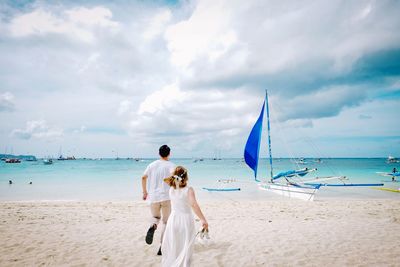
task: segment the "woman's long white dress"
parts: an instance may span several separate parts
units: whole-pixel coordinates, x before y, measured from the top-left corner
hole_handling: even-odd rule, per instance
[[[171,213],[168,219],[164,235],[161,249],[162,251],[162,267],[185,267],[190,266],[191,258],[193,253],[193,249],[195,236],[195,230],[194,219],[190,204],[189,205],[188,192],[189,188],[187,187],[179,189],[174,189],[172,186],[169,191],[171,202]]]

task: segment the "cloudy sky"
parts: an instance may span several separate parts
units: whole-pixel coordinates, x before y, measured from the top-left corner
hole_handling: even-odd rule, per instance
[[[171,145],[175,157],[211,157],[219,154],[224,157],[242,157],[244,144],[258,115],[267,88],[270,96],[273,151],[275,156],[356,157],[375,157],[400,156],[400,1],[231,1],[198,0],[192,1],[0,1],[0,153],[12,151],[16,154],[52,155],[57,157],[61,147],[64,155],[83,157],[144,157],[157,156],[158,147],[165,143]]]

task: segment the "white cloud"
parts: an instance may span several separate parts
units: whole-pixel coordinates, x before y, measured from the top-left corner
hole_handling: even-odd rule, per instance
[[[11,134],[13,136],[22,139],[29,139],[33,138],[42,139],[49,141],[56,139],[62,136],[63,134],[63,130],[55,127],[50,127],[45,120],[34,120],[26,122],[26,125],[25,129],[14,129]]]
[[[207,84],[235,83],[241,85],[254,82],[255,77],[264,75],[266,81],[280,79],[276,76],[268,79],[272,75],[282,75],[284,80],[285,73],[298,73],[299,78],[311,80],[323,77],[334,77],[348,73],[360,58],[374,52],[397,47],[400,42],[400,33],[397,29],[400,24],[400,17],[395,15],[393,10],[399,6],[390,2],[375,4],[345,3],[338,1],[323,2],[308,1],[287,3],[268,1],[213,1],[205,0],[198,2],[192,14],[186,19],[170,26],[167,30],[165,36],[170,52],[171,62],[179,67],[186,80],[193,83]]]
[[[297,128],[311,128],[313,127],[313,123],[311,119],[296,119],[288,121],[287,121],[282,124],[282,128],[290,129]]]
[[[0,94],[0,112],[5,111],[12,111],[15,109],[14,96],[14,95],[9,92],[5,92],[5,93]]]
[[[112,12],[107,8],[100,6],[92,8],[86,8],[84,7],[74,8],[70,10],[66,10],[65,13],[68,17],[71,22],[78,25],[87,26],[98,26],[108,28],[117,28],[119,25],[119,23],[112,20]]]
[[[134,136],[136,140],[143,140],[143,142],[164,142],[174,144],[174,146],[187,152],[194,149],[198,151],[203,151],[209,148],[230,149],[237,142],[242,142],[244,138],[243,133],[247,131],[258,115],[260,107],[258,105],[262,103],[262,97],[249,96],[244,89],[233,90],[228,92],[224,92],[216,89],[206,91],[182,90],[179,84],[174,83],[150,95],[141,103],[137,112],[133,116],[129,125],[130,134]]]
[[[29,13],[14,17],[9,26],[10,33],[15,37],[24,37],[34,35],[43,36],[49,34],[58,34],[65,35],[72,39],[78,40],[84,42],[91,43],[95,41],[95,31],[97,27],[112,30],[117,29],[119,24],[111,19],[113,15],[109,9],[102,7],[95,7],[91,9],[81,7],[67,10],[62,14],[58,15],[49,11],[39,8]]]
[[[84,61],[80,66],[78,70],[78,73],[82,74],[83,73],[91,67],[95,66],[93,67],[96,69],[98,69],[98,60],[100,56],[100,54],[98,53],[92,53],[88,58],[84,60]]]
[[[358,15],[355,15],[354,18],[355,23],[358,20],[366,19],[369,14],[371,13],[372,9],[372,3],[370,2],[368,3],[367,3],[365,7],[361,9],[361,10]]]
[[[141,89],[154,90],[165,84],[165,77],[170,78],[170,70],[165,66],[169,64],[166,56],[164,44],[154,43],[149,45],[143,40],[142,31],[147,26],[145,22],[147,18],[154,14],[153,10],[145,7],[138,8],[133,1],[129,7],[114,5],[107,7],[95,7],[87,8],[76,4],[56,5],[38,3],[34,9],[22,14],[19,11],[2,24],[10,30],[0,33],[1,37],[5,40],[0,47],[1,58],[0,63],[5,82],[10,81],[10,88],[16,89],[18,93],[26,91],[33,87],[38,94],[56,90],[65,92],[76,90],[83,94],[91,88],[98,89],[116,94],[121,94],[134,96],[143,94]],[[128,18],[120,17],[124,12],[129,12]],[[156,54],[152,49],[157,49],[160,44],[161,48]]]
[[[168,25],[172,17],[171,11],[168,9],[163,9],[153,16],[149,23],[148,27],[145,30],[143,34],[143,38],[146,40],[151,40],[162,33]]]
[[[187,96],[185,93],[180,90],[176,83],[165,87],[147,96],[145,100],[140,104],[138,112],[139,115],[148,113],[153,114],[158,112],[162,112],[166,109],[171,108],[174,106],[179,106]]]
[[[118,115],[123,115],[129,112],[130,110],[131,112],[132,106],[132,102],[128,100],[123,100],[122,102],[121,100],[118,110]]]
[[[291,99],[284,99],[276,98],[273,104],[279,111],[276,117],[281,120],[300,119],[318,118],[335,116],[340,113],[343,108],[346,107],[356,106],[366,99],[366,92],[355,86],[331,86],[333,87],[324,88],[316,92],[312,92],[308,94],[299,95]]]
[[[223,1],[199,1],[197,6],[191,17],[187,20],[182,21],[168,27],[165,35],[171,55],[171,59],[172,63],[180,67],[185,68],[189,67],[193,62],[202,58],[210,62],[214,62],[225,54],[237,41],[236,33],[232,27],[231,20],[231,10],[229,2]]]

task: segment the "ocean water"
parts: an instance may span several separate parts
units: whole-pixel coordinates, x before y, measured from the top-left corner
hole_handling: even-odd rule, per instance
[[[146,159],[139,161],[120,159],[105,159],[101,160],[86,160],[56,161],[51,165],[44,165],[42,161],[30,162],[25,161],[18,164],[7,164],[1,160],[0,164],[0,201],[42,201],[49,200],[72,201],[128,201],[141,199],[141,178],[144,168],[155,159]],[[208,200],[233,200],[250,199],[254,200],[283,198],[270,192],[259,190],[252,171],[241,159],[226,159],[218,160],[206,159],[196,162],[192,159],[172,159],[173,163],[186,167],[189,172],[189,184],[195,188],[198,198]],[[342,159],[330,158],[318,163],[306,158],[308,164],[299,166],[319,169],[305,177],[310,179],[316,176],[323,176],[344,175],[349,179],[346,183],[385,183],[384,187],[398,189],[400,184],[391,182],[391,178],[379,176],[376,172],[389,172],[395,167],[400,170],[400,164],[387,164],[384,158],[364,159]],[[400,194],[368,188],[347,188],[321,187],[315,199],[333,199],[399,198]],[[274,159],[274,172],[298,168],[290,159]],[[266,177],[269,172],[268,159],[261,159],[259,163],[259,179]],[[241,191],[231,192],[209,192],[201,189],[205,187],[220,188],[240,187]],[[235,182],[225,183],[217,182],[222,179],[233,179]],[[334,183],[339,183],[335,180],[327,182]],[[13,184],[9,185],[9,180],[13,180]]]

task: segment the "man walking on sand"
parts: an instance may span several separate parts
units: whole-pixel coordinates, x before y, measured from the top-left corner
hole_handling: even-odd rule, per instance
[[[142,178],[143,200],[148,200],[150,203],[150,207],[152,218],[151,225],[147,232],[145,240],[147,244],[152,244],[154,233],[162,217],[161,236],[161,243],[162,241],[163,235],[167,221],[171,211],[171,208],[169,194],[169,185],[162,180],[170,176],[171,176],[175,166],[172,162],[169,161],[170,149],[167,145],[164,145],[159,148],[160,159],[157,160],[149,164],[146,169]],[[161,245],[157,254],[157,255],[161,255]]]

